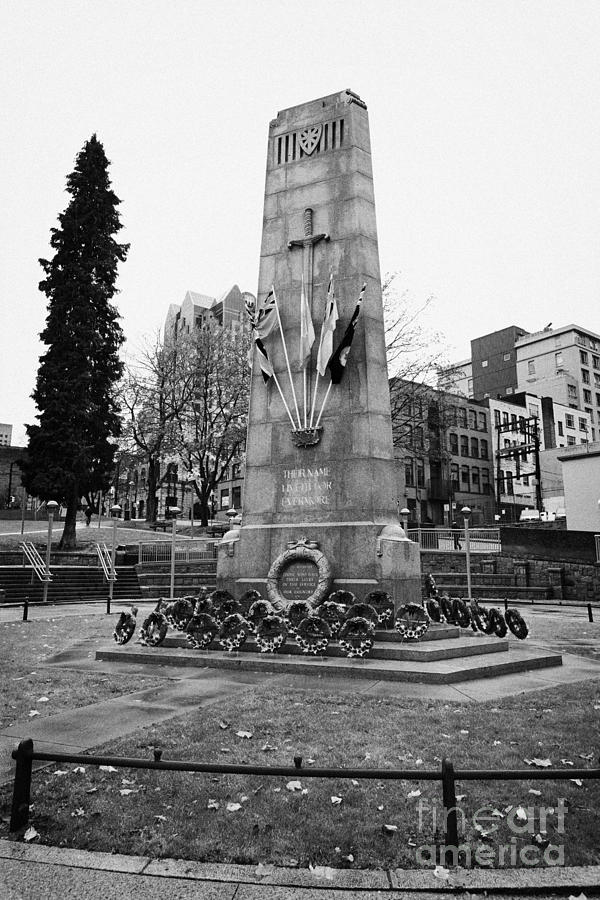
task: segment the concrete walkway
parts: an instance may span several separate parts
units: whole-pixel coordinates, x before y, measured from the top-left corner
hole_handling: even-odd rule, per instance
[[[319,867],[312,869],[282,868],[269,865],[247,866],[218,864],[60,849],[0,840],[0,884],[2,900],[60,900],[73,895],[89,900],[110,900],[121,895],[131,900],[144,898],[212,900],[362,900],[401,900],[405,898],[424,900],[447,900],[458,895],[475,900],[492,897],[551,898],[571,894],[588,898],[600,896],[600,867],[587,867],[497,870],[446,870],[435,874],[432,868],[417,870],[347,870]]]

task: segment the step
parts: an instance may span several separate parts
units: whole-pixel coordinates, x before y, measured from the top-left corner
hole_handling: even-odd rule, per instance
[[[508,641],[482,636],[465,637],[426,642],[387,643],[376,641],[369,655],[370,659],[407,660],[424,662],[508,651]],[[185,635],[170,631],[160,648],[189,648]],[[328,645],[326,656],[330,658],[345,658],[346,654],[336,641]],[[298,656],[304,654],[293,638],[288,638],[283,652],[288,655]],[[259,649],[253,637],[248,637],[239,653],[258,653]],[[222,649],[217,640],[206,651],[218,652]]]
[[[240,670],[281,674],[347,677],[363,679],[432,684],[450,684],[562,665],[562,656],[532,647],[511,649],[504,652],[433,661],[421,660],[394,660],[295,656],[291,654],[273,654],[229,653],[225,651],[200,651],[183,648],[162,649],[128,644],[121,647],[114,645],[96,651],[96,659],[142,664]]]

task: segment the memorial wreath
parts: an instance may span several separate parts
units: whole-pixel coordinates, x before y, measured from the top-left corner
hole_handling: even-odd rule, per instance
[[[216,620],[209,614],[204,611],[193,616],[188,623],[186,630],[186,637],[189,644],[195,649],[207,649],[215,639],[219,632],[219,626]]]
[[[250,625],[243,617],[240,613],[234,613],[227,616],[221,624],[219,636],[219,641],[222,647],[230,652],[238,649],[242,646],[246,639],[250,630]]]
[[[293,601],[287,608],[285,617],[287,620],[290,633],[295,634],[299,625],[303,620],[310,616],[312,609],[308,603],[304,600],[297,601]]]
[[[368,593],[364,599],[364,603],[371,605],[376,611],[378,618],[378,623],[385,628],[393,626],[394,618],[394,604],[391,598],[387,592],[382,590],[375,590]]]
[[[371,604],[364,602],[354,602],[348,609],[345,615],[345,619],[358,618],[364,618],[370,621],[375,626],[379,622],[377,612]]]
[[[328,625],[333,636],[337,635],[344,621],[345,615],[345,607],[333,601],[329,600],[319,606],[317,610],[317,615],[324,619]]]
[[[355,617],[346,620],[341,627],[339,634],[339,642],[348,657],[365,657],[370,651],[374,642],[374,624],[366,618],[362,617]]]
[[[129,642],[134,633],[136,625],[136,620],[137,608],[133,606],[130,613],[122,612],[116,625],[113,633],[113,637],[117,644],[123,645]]]
[[[165,639],[168,629],[168,622],[166,616],[158,610],[154,610],[145,620],[140,630],[138,641],[140,644],[154,647],[160,645]]]
[[[262,599],[257,599],[250,607],[247,618],[252,628],[252,630],[256,632],[262,620],[267,616],[275,614],[273,608],[269,602]]]
[[[264,617],[258,625],[256,635],[256,643],[261,653],[273,653],[278,651],[285,643],[288,631],[286,622],[282,616],[275,614],[271,614]]]
[[[519,612],[515,609],[508,609],[505,614],[506,624],[514,636],[521,640],[525,639],[528,635],[528,627],[525,621]]]
[[[172,627],[179,631],[185,631],[187,625],[194,614],[195,600],[194,596],[189,596],[177,600],[170,604],[170,616],[167,616],[168,620]]]
[[[303,653],[315,655],[326,650],[331,636],[331,630],[327,622],[321,616],[315,615],[304,618],[298,625],[296,635],[296,642],[301,649]]]
[[[396,614],[394,629],[401,635],[403,640],[420,640],[429,628],[429,619],[423,607],[416,603],[408,603],[400,606]]]

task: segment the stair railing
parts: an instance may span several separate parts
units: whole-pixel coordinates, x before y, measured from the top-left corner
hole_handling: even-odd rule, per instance
[[[106,543],[96,543],[96,552],[105,577],[108,582],[113,582],[117,580],[116,566],[113,571],[112,557]]]
[[[20,546],[30,565],[33,571],[40,581],[44,582],[48,582],[52,580],[52,574],[49,568],[47,568],[45,562],[32,542],[21,542]]]

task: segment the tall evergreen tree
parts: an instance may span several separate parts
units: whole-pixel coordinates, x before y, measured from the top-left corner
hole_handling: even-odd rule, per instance
[[[72,200],[59,218],[59,227],[51,229],[50,245],[56,251],[52,260],[39,259],[46,277],[38,286],[49,300],[46,326],[40,336],[47,349],[41,357],[33,398],[37,404],[39,424],[28,426],[28,459],[24,467],[23,482],[29,492],[46,500],[62,501],[66,507],[66,521],[60,544],[62,550],[76,546],[75,527],[77,510],[82,494],[108,488],[120,426],[119,409],[116,398],[116,386],[123,369],[118,352],[124,339],[117,310],[111,302],[116,292],[117,265],[126,259],[129,245],[117,243],[114,236],[122,227],[117,209],[120,201],[111,189],[107,159],[102,145],[94,134],[77,156],[74,172],[68,176],[66,189]]]

